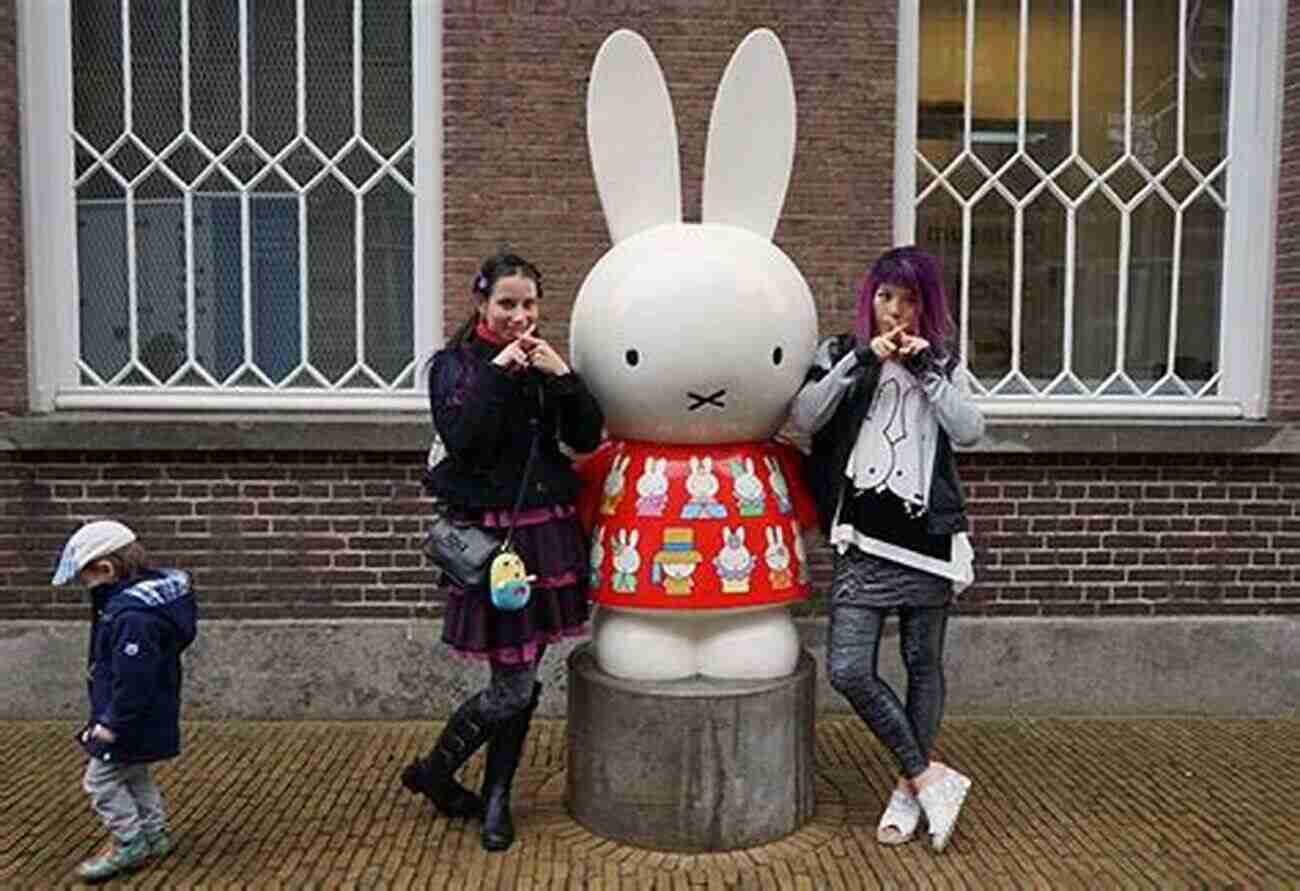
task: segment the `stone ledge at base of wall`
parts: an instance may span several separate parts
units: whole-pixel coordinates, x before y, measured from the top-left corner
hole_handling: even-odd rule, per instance
[[[1203,617],[1110,619],[958,618],[951,623],[947,643],[948,714],[955,717],[1014,716],[1155,716],[1300,717],[1300,619],[1285,617]],[[206,621],[185,660],[185,716],[192,719],[297,720],[441,720],[486,680],[486,667],[458,658],[437,641],[440,623],[422,620]],[[0,719],[82,719],[85,712],[84,665],[87,627],[79,622],[0,621]],[[824,619],[800,620],[800,636],[818,664],[817,705],[821,715],[848,712],[847,703],[827,685],[824,666],[828,622]],[[546,659],[541,717],[563,717],[566,701],[565,660],[577,641],[552,646]],[[901,692],[896,623],[887,624],[881,646],[881,674]]]

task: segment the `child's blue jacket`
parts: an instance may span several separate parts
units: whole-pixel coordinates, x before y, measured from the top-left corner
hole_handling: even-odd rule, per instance
[[[152,762],[176,756],[180,750],[180,714],[182,675],[180,654],[196,637],[198,612],[188,573],[177,570],[149,571],[131,582],[96,586],[91,592],[94,612],[89,643],[88,687],[90,704],[90,724],[99,723],[113,731],[117,740],[111,744],[93,740],[83,743],[89,755],[102,760],[120,763]]]

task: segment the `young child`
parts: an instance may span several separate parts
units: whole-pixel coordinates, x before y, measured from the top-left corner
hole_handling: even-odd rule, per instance
[[[180,752],[179,716],[182,673],[180,654],[196,637],[197,607],[187,572],[149,568],[144,550],[131,529],[110,519],[83,524],[66,542],[52,584],[63,585],[75,580],[88,587],[93,606],[88,669],[90,720],[76,737],[89,757],[82,785],[113,839],[98,855],[81,863],[76,871],[83,880],[98,881],[137,868],[152,857],[161,857],[170,850],[163,799],[150,773],[150,763],[174,757]]]

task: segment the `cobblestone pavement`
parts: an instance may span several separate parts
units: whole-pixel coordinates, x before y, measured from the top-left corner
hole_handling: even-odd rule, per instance
[[[474,824],[437,817],[427,803],[400,790],[399,768],[431,741],[432,727],[413,723],[188,723],[186,752],[156,771],[170,805],[175,852],[111,887],[148,888],[568,889],[660,891],[739,889],[1174,888],[1300,888],[1300,722],[1180,720],[948,720],[940,755],[974,777],[973,792],[948,852],[936,856],[921,838],[897,849],[879,846],[873,828],[891,782],[888,756],[857,721],[831,718],[817,725],[817,813],[812,823],[780,842],[733,853],[677,856],[632,848],[595,836],[573,821],[564,810],[564,723],[537,721],[516,785],[518,841],[506,854],[484,854]],[[65,723],[0,723],[0,887],[43,888],[71,885],[74,866],[105,839],[78,785],[82,766]],[[466,768],[473,783],[482,775],[481,753]]]

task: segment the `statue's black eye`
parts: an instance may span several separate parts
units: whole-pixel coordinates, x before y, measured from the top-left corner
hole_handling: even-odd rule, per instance
[[[773,364],[778,366],[781,364],[783,357],[783,352],[782,347],[778,346],[773,350],[772,357]]]
[[[639,362],[639,354],[637,350],[633,349],[628,349],[625,354],[625,360],[629,366],[636,366]]]

